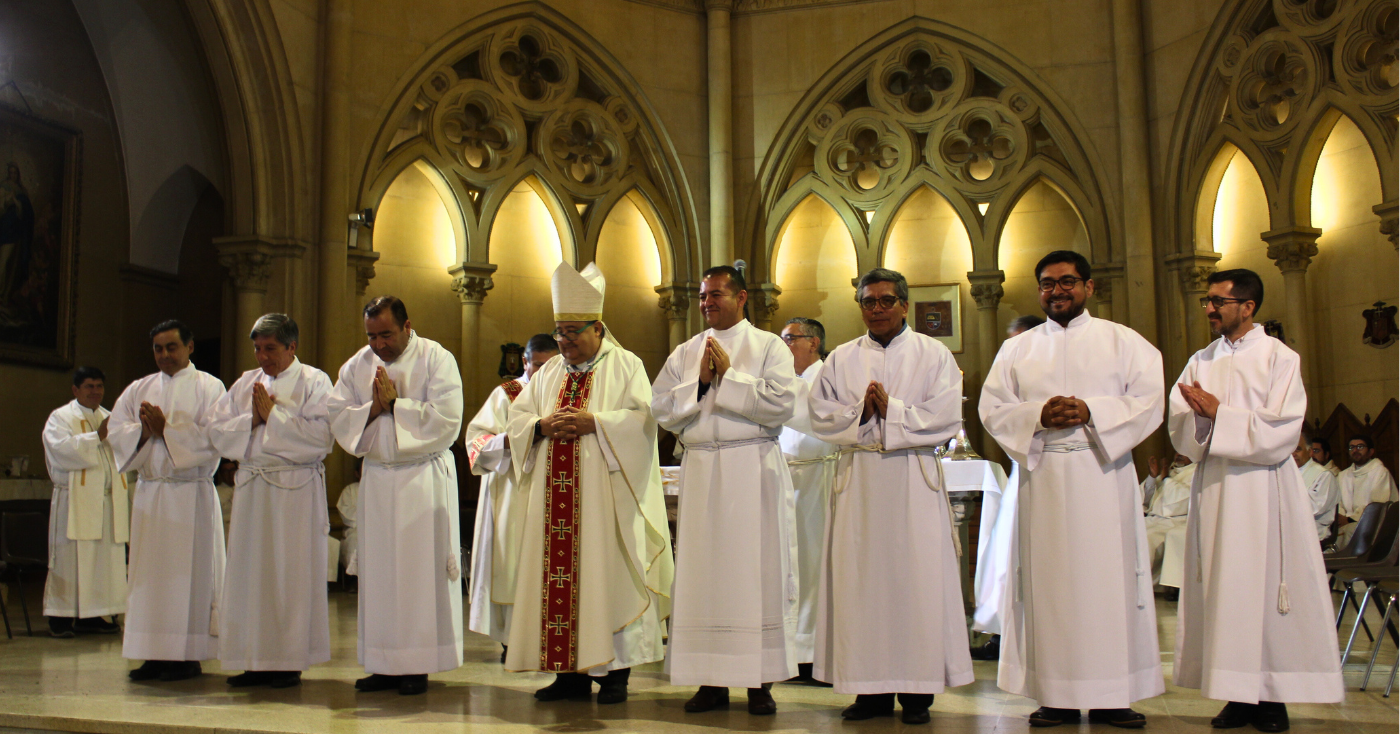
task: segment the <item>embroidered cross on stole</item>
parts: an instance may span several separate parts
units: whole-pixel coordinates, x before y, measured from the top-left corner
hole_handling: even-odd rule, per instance
[[[540,662],[541,670],[553,672],[576,672],[578,641],[579,524],[581,511],[578,492],[580,461],[579,441],[557,438],[549,440],[545,462],[547,469],[545,519]],[[555,410],[567,407],[583,409],[587,406],[594,372],[569,373],[561,387]]]

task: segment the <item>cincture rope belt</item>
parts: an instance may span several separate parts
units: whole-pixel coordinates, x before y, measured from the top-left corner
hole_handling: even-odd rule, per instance
[[[250,482],[254,476],[272,486],[291,491],[297,490],[311,483],[324,472],[324,465],[320,462],[312,464],[266,465],[268,466],[244,465],[239,466],[237,486],[244,486]],[[290,486],[278,482],[274,477],[279,474],[299,470],[314,470],[314,472],[301,482]]]
[[[183,477],[161,476],[138,476],[139,481],[152,482],[175,483],[188,483],[192,482],[213,484],[213,477]]]
[[[756,438],[725,441],[716,441],[700,443],[681,443],[686,451],[717,451],[732,448],[778,442],[777,436],[765,436]]]
[[[365,461],[368,465],[394,469],[414,466],[429,463],[437,460],[447,454],[451,451],[444,451],[395,462],[373,461],[369,460]]]
[[[786,462],[789,467],[806,466],[834,462],[840,457],[840,453],[833,453],[820,457],[805,459],[788,459]]]
[[[933,457],[937,468],[938,479],[936,483],[930,478],[922,460],[917,462],[927,485],[933,492],[940,493],[944,496],[952,543],[958,556],[962,556],[962,547],[957,532],[950,498],[945,490],[946,486],[941,458],[936,447],[914,447],[890,450],[878,445],[857,445],[842,446],[837,456],[843,459],[858,453],[875,453],[885,455],[899,454],[916,456],[925,455]],[[845,490],[845,483],[839,476],[832,494],[837,496]]]
[[[1042,447],[1042,453],[1068,453],[1094,449],[1094,444],[1086,442],[1072,442],[1068,443],[1047,444]]]

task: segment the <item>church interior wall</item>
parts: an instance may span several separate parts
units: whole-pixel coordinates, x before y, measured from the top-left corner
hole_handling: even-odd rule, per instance
[[[623,198],[614,207],[604,222],[599,236],[596,261],[607,282],[603,318],[621,344],[642,359],[650,378],[655,379],[668,356],[668,321],[665,314],[657,305],[658,297],[654,288],[662,282],[662,266],[655,235],[639,207],[629,198]]]

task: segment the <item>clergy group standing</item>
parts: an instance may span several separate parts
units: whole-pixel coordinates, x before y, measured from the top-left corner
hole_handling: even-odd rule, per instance
[[[743,314],[747,293],[742,275],[730,266],[717,266],[704,272],[700,288],[700,311],[709,328],[677,347],[665,363],[653,387],[652,410],[660,426],[675,433],[684,448],[677,533],[686,540],[678,547],[667,665],[673,685],[699,685],[699,691],[684,705],[687,712],[704,712],[728,704],[728,687],[748,688],[748,712],[761,715],[777,712],[769,686],[797,675],[797,578],[794,498],[791,479],[778,439],[784,423],[792,418],[797,395],[792,355],[777,335],[753,327]]]

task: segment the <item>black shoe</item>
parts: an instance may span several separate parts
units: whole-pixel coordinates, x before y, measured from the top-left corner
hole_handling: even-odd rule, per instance
[[[1081,712],[1077,709],[1067,709],[1042,706],[1029,716],[1029,722],[1032,727],[1050,727],[1068,723],[1073,725],[1081,720]]]
[[[358,679],[355,683],[355,687],[358,691],[365,692],[372,692],[398,689],[400,676],[396,676],[379,674],[372,674],[364,678]]]
[[[1258,705],[1239,702],[1228,702],[1222,709],[1217,716],[1211,720],[1211,727],[1219,729],[1239,728],[1251,723],[1254,719]]]
[[[278,671],[270,673],[267,684],[270,688],[281,689],[299,686],[301,683],[301,671]]]
[[[65,617],[48,617],[48,623],[51,637],[61,639],[71,639],[76,637],[74,626],[74,619]]]
[[[812,675],[813,663],[798,663],[798,675],[789,679],[784,682],[801,683],[813,682]]]
[[[81,619],[72,625],[73,631],[82,634],[115,634],[121,632],[121,627],[114,622],[106,620],[100,617]]]
[[[147,660],[139,667],[129,671],[129,679],[133,681],[142,681],[151,680],[159,678],[169,663],[167,661],[151,660]]]
[[[901,707],[901,721],[906,724],[922,724],[929,723],[931,719],[929,709],[933,702],[934,694],[914,694],[900,693],[897,697]]]
[[[693,697],[684,704],[684,710],[689,713],[696,713],[709,711],[717,708],[729,706],[729,693],[727,687],[701,686]]]
[[[419,695],[426,692],[428,683],[428,674],[411,674],[399,676],[399,680],[398,691],[400,695]]]
[[[1000,635],[994,635],[983,644],[977,647],[971,648],[970,653],[973,660],[992,661],[999,660],[1000,654]]]
[[[226,682],[229,686],[236,687],[246,687],[262,685],[269,683],[274,673],[266,671],[247,671],[247,672],[229,677]]]
[[[502,651],[500,657],[500,661],[503,665],[505,663],[508,650],[508,646],[503,644],[502,647]]]
[[[1164,593],[1164,600],[1170,602],[1178,602],[1180,595],[1180,589],[1176,587],[1167,587]]]
[[[777,708],[776,703],[770,694],[771,683],[758,688],[747,689],[748,697],[748,710],[751,715],[771,715],[776,714]]]
[[[863,694],[857,695],[855,703],[843,710],[841,715],[843,719],[853,721],[864,720],[872,718],[893,715],[895,695],[891,694]]]
[[[171,682],[185,680],[197,677],[202,674],[202,667],[200,661],[178,661],[169,663],[159,676],[160,681]]]
[[[1121,728],[1141,728],[1146,726],[1146,720],[1144,715],[1129,708],[1120,708],[1116,709],[1090,709],[1088,716],[1091,723],[1104,723]]]
[[[1282,732],[1289,730],[1290,726],[1285,703],[1261,701],[1258,705],[1252,723],[1257,730],[1263,732]]]
[[[628,683],[630,676],[630,667],[609,671],[607,675],[599,680],[599,691],[597,697],[597,703],[601,705],[615,704],[625,702],[628,697]]]
[[[590,697],[592,682],[587,674],[577,673],[558,673],[554,682],[547,686],[534,692],[535,698],[541,701],[551,701],[567,699],[586,699]]]

